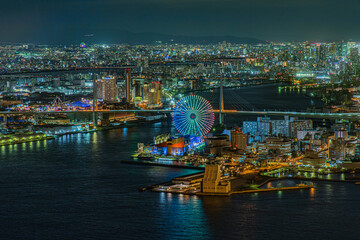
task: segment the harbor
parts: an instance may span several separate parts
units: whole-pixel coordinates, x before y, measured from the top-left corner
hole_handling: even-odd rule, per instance
[[[311,185],[300,184],[292,187],[271,188],[265,189],[244,190],[242,191],[234,191],[227,194],[221,194],[211,193],[213,194],[205,193],[207,194],[201,193],[197,193],[197,195],[208,196],[230,196],[234,194],[244,194],[261,193],[270,192],[285,191],[289,191],[307,189],[313,189],[314,187],[315,186]]]
[[[202,184],[204,177],[204,173],[198,173],[187,176],[177,177],[168,182],[162,184],[158,184],[144,188],[138,189],[141,191],[150,190],[154,192],[163,192],[170,193],[191,195],[208,196],[230,196],[234,194],[258,193],[278,191],[286,191],[295,190],[310,189],[314,188],[314,184],[305,184],[301,183],[294,186],[288,187],[280,187],[260,188],[267,183],[278,180],[280,179],[269,179],[258,185],[254,184],[250,185],[248,179],[244,178],[221,178],[221,181],[227,181],[231,183],[232,187],[230,191],[226,192],[206,192],[202,191]]]
[[[160,192],[180,194],[206,196],[230,196],[234,194],[257,193],[277,191],[284,191],[308,189],[314,188],[314,184],[312,182],[308,184],[302,183],[296,184],[295,186],[275,187],[268,187],[264,188],[265,185],[274,181],[289,179],[291,178],[271,178],[255,174],[247,174],[236,177],[221,176],[218,165],[207,165],[204,172],[200,172],[193,174],[172,178],[172,180],[164,183],[152,185],[145,187],[139,188],[139,191],[144,191],[149,190],[153,192]],[[301,179],[304,180],[315,180],[313,179]]]
[[[201,171],[197,173],[173,178],[171,181],[139,188],[139,191],[144,191],[149,190],[153,192],[160,192],[189,195],[210,196],[230,196],[234,194],[241,194],[262,193],[278,191],[307,190],[315,188],[314,182],[341,183],[349,183],[357,185],[360,185],[360,177],[354,177],[347,179],[340,179],[340,173],[338,178],[328,179],[316,177],[292,176],[277,176],[279,177],[271,176],[258,172],[250,172],[236,176],[225,176],[221,173],[219,165],[205,165],[205,171]],[[279,181],[285,181],[288,180],[300,182],[291,186],[272,186],[272,182]],[[187,168],[187,166],[171,165],[173,166],[163,165],[165,167],[172,167]],[[153,166],[162,166],[158,163],[153,163]],[[141,161],[139,164],[143,164]]]
[[[54,139],[56,137],[49,135],[48,135],[41,133],[37,133],[27,132],[29,133],[25,133],[5,134],[0,134],[0,146],[6,146],[10,145],[17,144],[32,142],[48,140]]]

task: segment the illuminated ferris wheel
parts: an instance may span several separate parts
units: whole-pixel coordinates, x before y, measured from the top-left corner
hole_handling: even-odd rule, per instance
[[[177,103],[174,109],[173,116],[174,123],[176,128],[181,134],[186,135],[191,135],[202,136],[207,134],[211,129],[214,123],[215,118],[212,107],[208,101],[204,98],[199,96],[192,95],[183,98]]]

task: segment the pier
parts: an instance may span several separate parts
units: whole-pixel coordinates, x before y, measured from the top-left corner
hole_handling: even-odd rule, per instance
[[[228,193],[206,193],[200,192],[195,195],[206,196],[230,196],[234,194],[243,194],[254,193],[267,192],[284,191],[297,190],[308,189],[312,189],[315,187],[312,185],[297,185],[299,186],[287,187],[276,188],[258,189],[248,190],[236,191],[232,191]]]

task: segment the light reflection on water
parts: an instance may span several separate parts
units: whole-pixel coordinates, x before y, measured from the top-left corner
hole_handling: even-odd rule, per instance
[[[222,197],[193,196],[148,192],[138,192],[138,188],[167,181],[174,177],[197,172],[193,170],[120,164],[120,160],[127,159],[136,148],[138,142],[152,142],[153,136],[175,130],[166,123],[127,128],[125,135],[123,129],[61,137],[54,140],[34,143],[22,149],[22,145],[1,147],[0,176],[0,239],[29,239],[23,236],[31,236],[35,239],[48,239],[50,235],[60,239],[300,239],[342,239],[345,231],[348,239],[357,239],[360,231],[356,226],[360,225],[358,203],[360,199],[360,187],[352,184],[315,182],[315,190],[288,191],[238,195]],[[290,181],[281,183],[282,186],[299,183]],[[271,186],[276,187],[277,183],[272,182]]]
[[[275,235],[277,239],[296,238],[300,234],[305,238],[322,238],[326,228],[332,220],[337,223],[331,227],[337,233],[324,235],[329,239],[340,238],[340,230],[352,228],[349,236],[359,234],[358,230],[351,227],[358,222],[357,204],[360,199],[359,188],[351,184],[315,182],[315,188],[307,190],[249,194],[226,197],[211,197],[180,195],[166,193],[138,192],[136,188],[166,181],[173,177],[194,172],[190,170],[125,165],[118,163],[128,149],[124,149],[118,153],[131,134],[125,140],[112,132],[61,138],[47,142],[47,147],[43,142],[14,146],[1,147],[2,161],[0,168],[1,179],[0,222],[5,229],[0,234],[3,240],[9,235],[30,234],[35,226],[33,220],[35,216],[37,223],[45,224],[53,229],[54,233],[65,239],[71,236],[77,239],[90,239],[95,235],[115,237],[121,235],[125,239],[133,238],[144,239],[265,239]],[[267,182],[266,187],[292,186],[301,182],[293,180]],[[47,227],[37,229],[39,236],[47,235]],[[134,139],[127,143],[134,146],[139,139]],[[57,222],[65,220],[70,223],[62,225]],[[142,134],[138,133],[138,138],[144,139]],[[94,137],[99,141],[94,144]],[[117,227],[111,227],[113,222]],[[286,217],[286,224],[282,221]]]

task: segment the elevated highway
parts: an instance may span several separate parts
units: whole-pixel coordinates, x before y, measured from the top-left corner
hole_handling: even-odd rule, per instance
[[[35,71],[14,72],[8,72],[0,73],[0,78],[3,77],[21,77],[29,75],[33,76],[44,75],[44,74],[53,75],[65,73],[78,73],[92,71],[111,71],[109,70],[115,71],[119,70],[132,69],[136,67],[133,65],[121,65],[119,66],[109,66],[89,67],[76,67],[61,69],[54,69]]]

